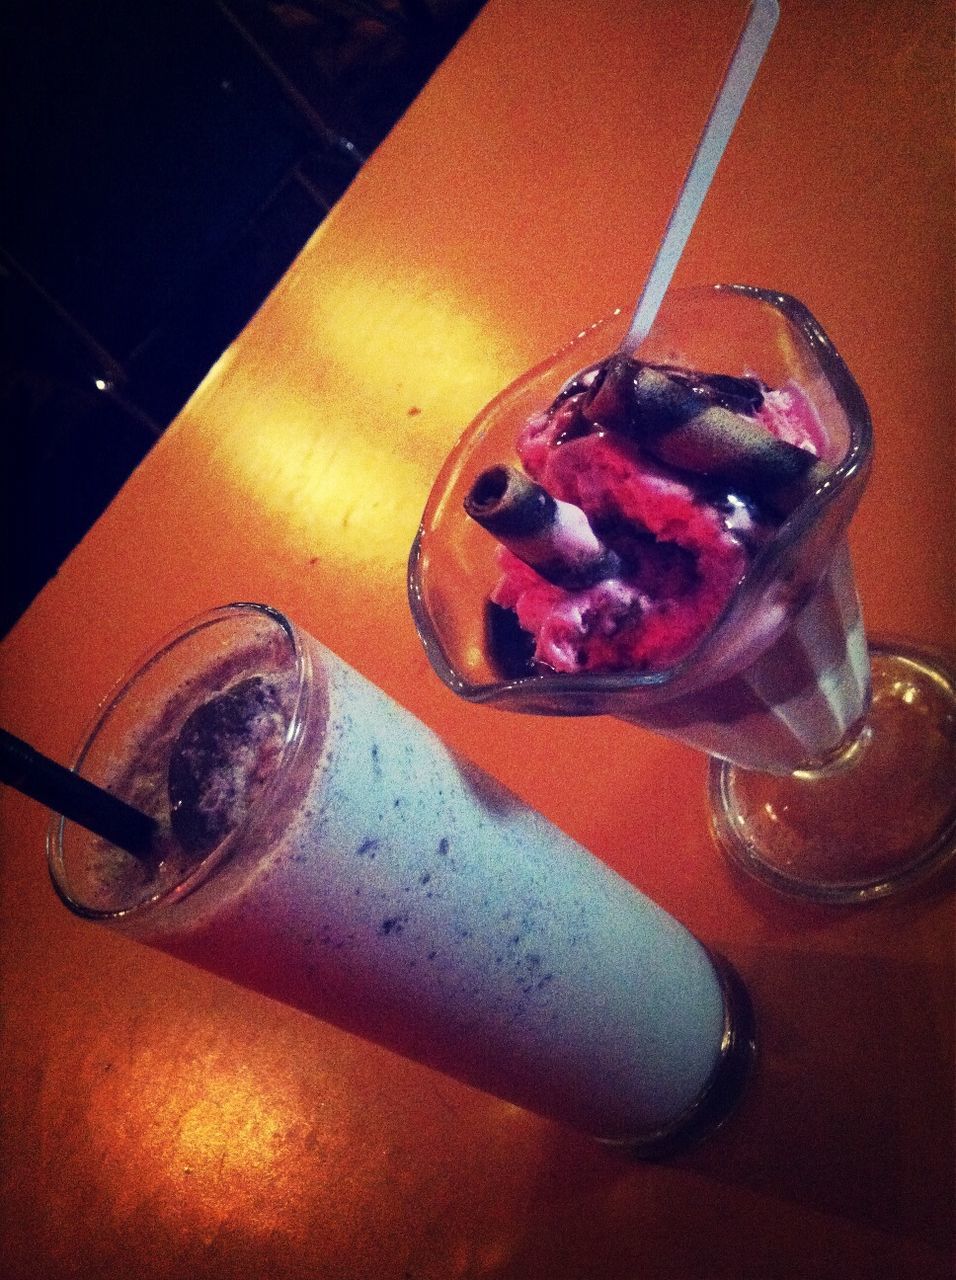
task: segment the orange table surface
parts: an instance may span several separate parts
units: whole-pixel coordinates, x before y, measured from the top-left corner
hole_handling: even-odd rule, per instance
[[[736,883],[710,841],[701,755],[608,719],[553,721],[470,707],[443,688],[428,666],[405,605],[405,561],[431,481],[448,449],[480,405],[535,358],[635,293],[648,268],[744,11],[726,0],[492,0],[118,497],[0,648],[1,723],[55,757],[68,758],[100,697],[146,645],[193,612],[235,598],[277,605],[732,959],[750,984],[762,1026],[761,1068],[739,1114],[705,1147],[667,1165],[632,1164],[581,1137],[73,917],[56,902],[44,868],[44,813],[8,791],[1,796],[2,1089],[0,1093],[0,1271],[8,1277],[300,1277],[357,1280],[907,1277],[949,1276],[953,1225],[953,907],[946,888],[864,912],[809,911]],[[874,417],[878,460],[850,536],[869,630],[946,646],[953,637],[952,46],[949,4],[900,0],[785,0],[781,23],[678,271],[678,282],[740,280],[796,293],[825,325],[864,389]]]

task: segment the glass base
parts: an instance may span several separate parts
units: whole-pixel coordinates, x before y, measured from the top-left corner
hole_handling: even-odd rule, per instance
[[[600,1140],[605,1145],[617,1148],[624,1154],[640,1160],[661,1161],[676,1157],[695,1147],[724,1124],[739,1103],[751,1076],[756,1055],[756,1021],[747,988],[735,970],[723,957],[711,952],[710,957],[720,980],[724,1001],[724,1029],[718,1062],[708,1082],[694,1103],[669,1125],[637,1139]]]
[[[860,733],[835,757],[819,768],[808,767],[783,778],[754,772],[712,758],[709,784],[714,830],[719,844],[733,863],[782,893],[828,904],[856,904],[881,899],[908,888],[940,869],[956,853],[956,679],[941,659],[909,648],[870,645],[873,691],[871,708]]]

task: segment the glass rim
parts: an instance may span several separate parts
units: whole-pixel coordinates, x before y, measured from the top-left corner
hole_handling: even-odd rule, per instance
[[[439,483],[460,454],[478,418],[483,418],[508,394],[513,383],[488,402],[457,439],[430,493],[408,557],[406,580],[408,600],[418,635],[432,666],[445,685],[462,698],[473,703],[501,703],[505,705],[522,695],[565,698],[569,693],[598,696],[637,690],[662,690],[677,683],[699,662],[703,648],[722,628],[727,617],[736,606],[743,590],[759,583],[780,553],[798,542],[857,476],[869,466],[872,450],[872,421],[863,393],[826,332],[803,302],[787,293],[737,282],[683,286],[670,291],[671,295],[716,294],[734,295],[769,305],[782,315],[801,335],[819,363],[847,420],[850,438],[845,454],[818,488],[785,519],[773,540],[757,552],[744,576],[709,631],[697,646],[673,665],[655,672],[571,672],[539,673],[484,682],[471,681],[462,676],[450,660],[428,610],[422,583],[422,562],[431,518],[439,498]],[[573,348],[577,341],[620,316],[620,308],[599,320],[533,366],[523,377],[532,378]],[[589,714],[575,709],[571,714]],[[600,706],[591,714],[601,714]]]
[[[83,830],[81,825],[54,811],[48,824],[45,839],[48,871],[56,895],[71,912],[83,918],[100,921],[119,921],[141,916],[161,906],[183,898],[231,858],[286,775],[301,742],[308,713],[311,664],[296,627],[280,610],[262,603],[238,601],[215,607],[189,617],[141,654],[100,701],[69,767],[79,774],[97,740],[118,706],[148,672],[188,639],[242,613],[266,618],[278,626],[289,643],[295,678],[294,702],[276,769],[242,820],[180,879],[129,906],[114,908],[91,907],[72,892],[65,867],[64,838],[68,826]]]

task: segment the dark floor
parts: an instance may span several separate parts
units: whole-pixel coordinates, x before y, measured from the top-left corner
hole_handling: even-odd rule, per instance
[[[478,0],[134,0],[5,0],[0,28],[0,395],[4,530],[0,635],[9,629],[143,457],[222,350],[239,331],[480,7]]]

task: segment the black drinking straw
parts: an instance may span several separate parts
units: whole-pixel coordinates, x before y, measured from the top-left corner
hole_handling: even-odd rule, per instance
[[[27,743],[0,728],[0,782],[12,787],[139,858],[148,858],[152,851],[157,825],[153,819],[78,775],[38,752]]]

